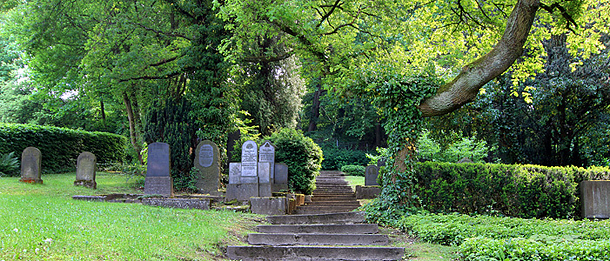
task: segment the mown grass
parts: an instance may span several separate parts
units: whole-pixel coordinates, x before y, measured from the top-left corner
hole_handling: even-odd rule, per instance
[[[89,195],[119,193],[142,193],[135,188],[137,179],[122,175],[97,173],[98,190],[73,186],[74,173],[43,176],[44,184],[40,185],[27,184],[18,182],[18,178],[0,177],[0,260],[225,260],[223,250],[227,244],[245,244],[239,241],[247,233],[261,220],[261,216],[223,211],[186,210],[154,207],[132,204],[78,201],[70,199],[72,195]]]

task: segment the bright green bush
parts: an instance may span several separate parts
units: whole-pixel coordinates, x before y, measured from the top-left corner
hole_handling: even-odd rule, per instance
[[[546,167],[530,165],[515,165],[467,163],[459,164],[426,162],[415,164],[415,170],[417,182],[413,188],[424,209],[437,213],[497,213],[508,216],[528,218],[536,217],[569,218],[580,215],[581,210],[578,192],[578,184],[584,180],[610,179],[610,169],[606,168],[592,167],[587,169],[575,167]]]
[[[341,172],[345,173],[348,176],[365,176],[365,171],[366,167],[357,165],[346,165],[342,167],[341,168]]]
[[[14,157],[14,152],[9,152],[11,153],[4,154],[0,154],[0,177],[4,175],[9,176],[18,176],[19,174],[18,168],[20,167],[18,159],[15,155]]]
[[[276,150],[275,161],[287,164],[289,171],[289,189],[300,193],[311,194],[315,188],[315,178],[319,173],[323,156],[321,148],[310,138],[304,136],[302,132],[292,129],[285,128],[280,131],[266,138],[276,146]]]
[[[322,169],[327,170],[341,170],[342,167],[346,165],[366,165],[369,161],[366,155],[366,152],[358,150],[343,149],[331,146],[323,146],[324,156],[324,160],[322,163]]]
[[[122,162],[125,158],[127,138],[115,134],[99,132],[90,132],[45,126],[0,123],[0,154],[15,152],[15,154],[20,156],[22,151],[29,146],[37,147],[42,152],[42,170],[47,173],[51,172],[74,171],[77,159],[79,154],[84,151],[88,151],[96,155],[98,163]]]
[[[486,141],[482,140],[477,140],[473,137],[462,137],[458,140],[448,145],[446,149],[443,150],[438,142],[429,137],[430,131],[425,131],[418,137],[417,144],[417,155],[420,160],[425,161],[448,162],[454,163],[464,158],[468,158],[474,162],[483,162],[484,158],[488,156],[490,149],[487,145]]]

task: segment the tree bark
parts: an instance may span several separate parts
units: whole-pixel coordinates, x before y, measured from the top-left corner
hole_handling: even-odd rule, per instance
[[[317,122],[319,118],[320,114],[320,97],[322,92],[322,88],[320,83],[319,85],[318,83],[316,91],[315,90],[314,95],[312,103],[312,116],[311,116],[308,128],[308,132],[311,132],[317,130]]]
[[[138,159],[141,164],[143,164],[143,161],[138,144],[137,143],[135,125],[135,121],[134,114],[131,101],[130,100],[128,95],[125,91],[123,94],[123,100],[127,111],[129,124],[130,134],[130,140],[132,145],[134,149],[137,153]]]
[[[537,11],[540,5],[540,0],[519,0],[507,20],[507,24],[503,35],[497,44],[489,53],[464,67],[458,76],[450,82],[439,88],[435,95],[423,101],[418,107],[424,116],[436,116],[449,113],[459,108],[466,103],[473,101],[482,86],[507,70],[523,53],[523,46],[528,36]]]

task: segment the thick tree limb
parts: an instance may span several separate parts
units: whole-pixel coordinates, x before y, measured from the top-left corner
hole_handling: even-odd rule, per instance
[[[508,19],[505,31],[502,37],[496,45],[493,50],[484,56],[464,67],[458,76],[452,81],[439,88],[435,95],[423,101],[418,107],[424,116],[436,116],[449,113],[459,108],[463,105],[474,100],[479,91],[482,86],[507,70],[523,52],[523,46],[528,36],[537,11],[540,6],[540,0],[519,0]]]

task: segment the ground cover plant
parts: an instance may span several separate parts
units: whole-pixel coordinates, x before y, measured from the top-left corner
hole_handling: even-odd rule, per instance
[[[222,246],[229,244],[240,244],[238,237],[246,233],[259,216],[225,211],[209,211],[162,208],[130,204],[78,201],[70,199],[72,195],[88,195],[114,193],[141,193],[133,187],[139,184],[138,180],[129,176],[104,173],[97,173],[98,190],[94,190],[73,186],[74,174],[43,175],[44,185],[27,184],[18,182],[18,178],[0,177],[0,260],[201,260],[223,260]]]
[[[459,246],[460,260],[608,260],[610,256],[610,221],[593,221],[555,220],[525,219],[505,217],[479,216],[472,216],[460,214],[417,214],[404,217],[396,221],[393,225],[408,233],[416,236],[426,242],[445,245]]]

